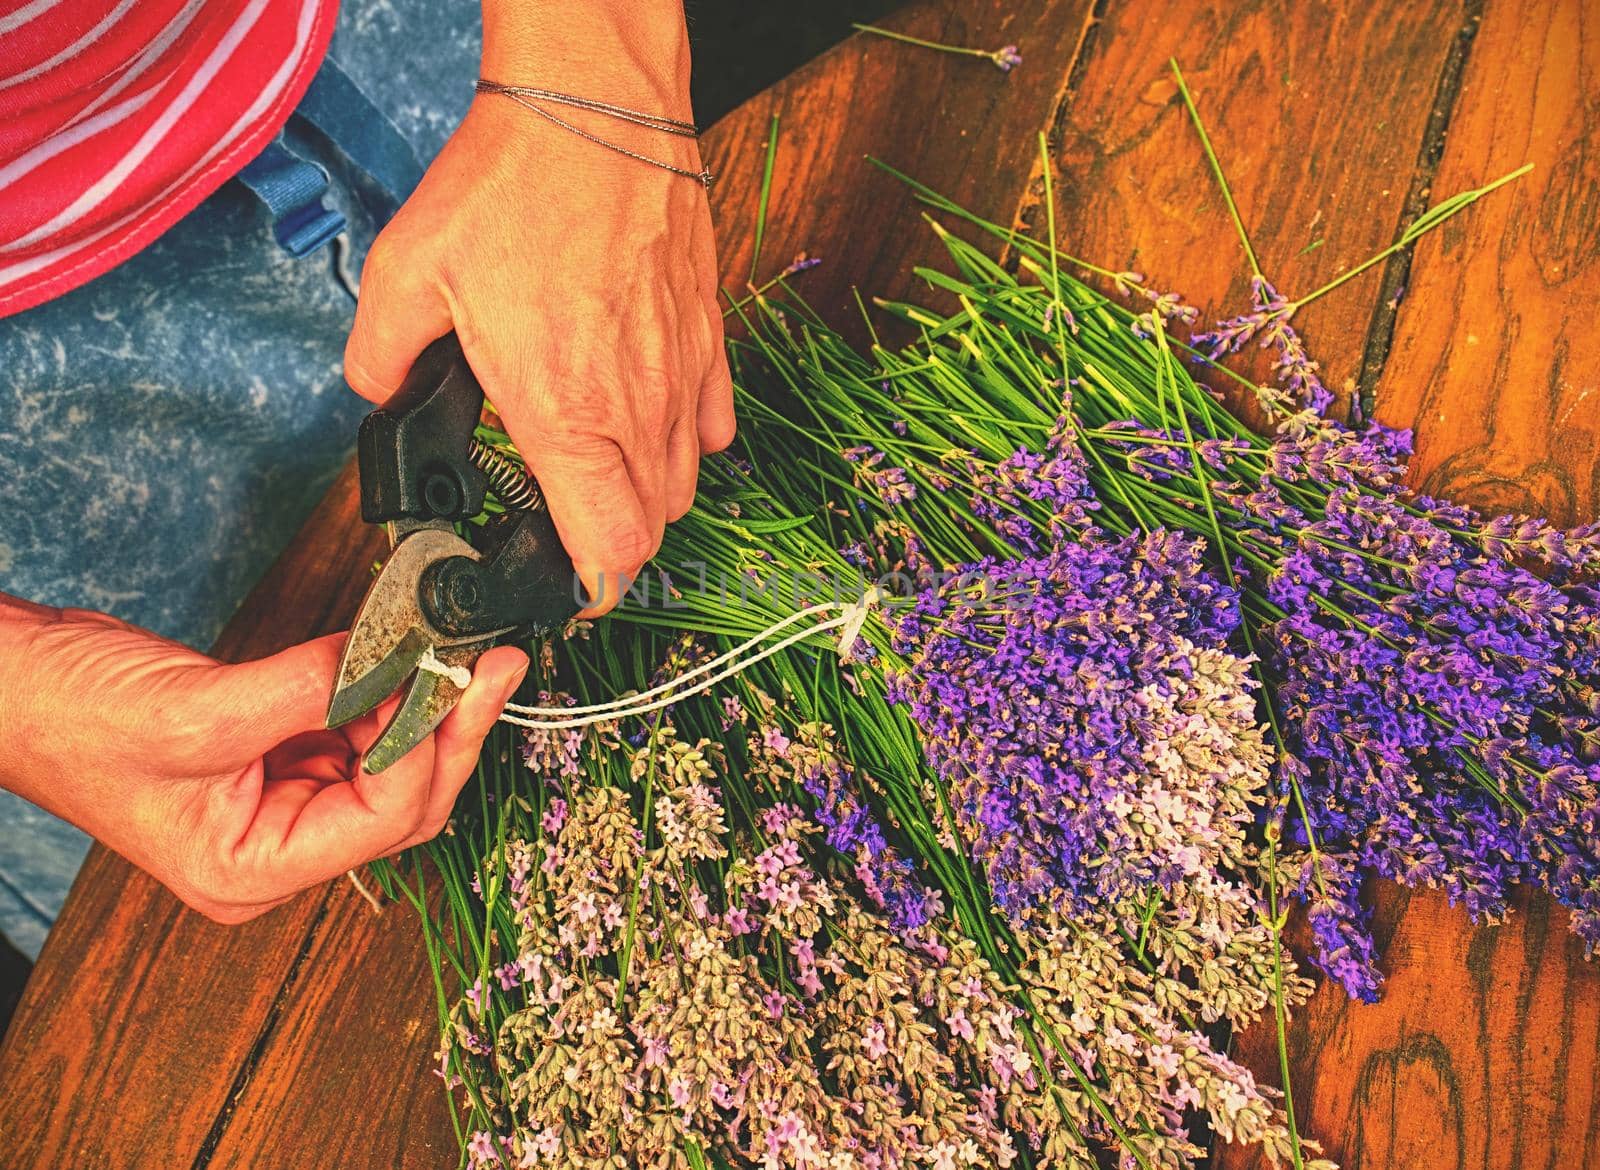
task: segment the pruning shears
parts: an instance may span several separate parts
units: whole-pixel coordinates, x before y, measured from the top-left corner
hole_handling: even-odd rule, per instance
[[[428,736],[459,701],[478,656],[498,642],[547,631],[564,623],[580,610],[571,562],[559,539],[537,483],[506,455],[475,437],[485,397],[453,332],[424,349],[396,395],[361,421],[357,446],[362,518],[386,526],[392,551],[367,591],[345,645],[325,721],[331,729],[369,713],[410,679],[410,685],[383,731],[362,756],[362,768],[369,773],[382,772]],[[491,486],[505,510],[474,526]]]

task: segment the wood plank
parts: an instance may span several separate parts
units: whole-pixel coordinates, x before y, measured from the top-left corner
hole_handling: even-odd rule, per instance
[[[1266,276],[1287,296],[1306,293],[1391,243],[1413,213],[1407,208],[1435,96],[1449,78],[1463,25],[1459,3],[1441,0],[1397,6],[1220,0],[1177,7],[1114,2],[1093,34],[1050,137],[1061,248],[1093,264],[1142,272],[1154,289],[1179,293],[1210,322],[1247,309],[1250,269],[1166,62],[1177,58],[1212,138]],[[1323,368],[1325,384],[1350,399],[1362,367],[1368,326],[1385,302],[1376,270],[1306,309],[1295,321]],[[1035,182],[1017,217],[1019,225],[1043,234],[1042,183]]]
[[[294,988],[247,1085],[237,1094],[217,1128],[219,1140],[203,1162],[205,1166],[270,1170],[306,1163],[313,1153],[321,1166],[431,1169],[456,1165],[458,1151],[443,1082],[431,1072],[439,1042],[435,995],[417,916],[408,903],[389,903],[379,914],[346,882],[334,889],[305,960],[305,972]]]
[[[279,985],[314,913],[316,899],[303,900],[234,931],[215,926],[184,910],[164,889],[110,851],[93,849],[30,979],[0,1055],[0,1084],[6,1088],[0,1111],[0,1149],[29,1156],[24,1165],[156,1166],[190,1158],[200,1149],[229,1092],[234,1069],[244,1061],[273,1005]]]
[[[1290,1024],[1289,1051],[1302,1131],[1316,1137],[1345,1170],[1375,1170],[1428,1165],[1500,1170],[1559,1165],[1582,1167],[1600,1164],[1600,1090],[1594,1071],[1600,1044],[1600,977],[1567,926],[1567,912],[1539,890],[1519,890],[1508,923],[1476,928],[1437,891],[1406,891],[1387,882],[1371,882],[1366,893],[1375,904],[1374,926],[1387,978],[1379,1004],[1354,1004],[1337,988],[1324,986]],[[1265,1079],[1278,1084],[1276,1039],[1272,1027],[1259,1027],[1240,1037],[1239,1054]],[[1253,1153],[1229,1149],[1216,1159],[1218,1168],[1259,1166]]]
[[[1600,11],[1576,0],[1494,0],[1485,13],[1436,184],[1441,193],[1470,187],[1531,161],[1536,170],[1419,245],[1417,259],[1422,278],[1413,282],[1396,332],[1393,357],[1379,390],[1379,417],[1417,429],[1416,482],[1424,491],[1489,508],[1542,515],[1570,524],[1594,519],[1600,510],[1600,335],[1587,320],[1600,297],[1600,30]]]
[[[1600,290],[1600,160],[1590,146],[1600,129],[1600,21],[1579,2],[1496,0],[1487,6],[1455,110],[1435,187],[1441,194],[1468,187],[1532,161],[1536,171],[1421,244],[1376,402],[1380,419],[1417,430],[1414,483],[1431,494],[1488,508],[1530,512],[1568,523],[1595,519],[1600,493],[1600,343],[1587,324]],[[1384,884],[1375,892],[1380,932],[1389,933],[1384,1000],[1374,1007],[1353,1006],[1331,989],[1323,989],[1290,1032],[1298,1099],[1304,1121],[1348,1170],[1423,1164],[1513,1170],[1531,1166],[1600,1165],[1600,1096],[1595,1083],[1600,1044],[1600,972],[1566,928],[1566,912],[1541,893],[1523,891],[1507,924],[1475,930],[1436,893],[1409,894]],[[1275,1049],[1267,1029],[1245,1036],[1243,1048],[1257,1068],[1269,1068]]]
[[[436,1040],[418,929],[408,910],[393,906],[377,917],[344,885],[310,894],[244,928],[219,929],[187,911],[119,858],[97,848],[48,943],[0,1057],[0,1083],[24,1090],[0,1099],[0,1149],[26,1151],[31,1165],[297,1165],[311,1150],[345,1164],[436,1166],[451,1159],[454,1144],[437,1083],[427,1072]],[[782,114],[784,137],[764,271],[779,269],[800,248],[831,251],[835,262],[807,275],[805,292],[838,317],[849,303],[849,284],[903,290],[911,256],[931,256],[934,244],[901,187],[865,164],[868,149],[983,210],[1009,211],[1019,200],[1034,136],[1047,125],[1089,17],[1089,0],[1052,0],[1022,17],[947,1],[914,6],[891,23],[916,35],[994,47],[1021,43],[1031,68],[1009,77],[978,61],[857,37],[729,116],[706,137],[707,160],[724,178],[712,194],[728,285],[738,290],[748,274],[762,155],[772,112]],[[349,467],[288,551],[247,600],[217,646],[224,657],[256,656],[347,623],[381,546],[375,531],[359,524],[353,475]]]

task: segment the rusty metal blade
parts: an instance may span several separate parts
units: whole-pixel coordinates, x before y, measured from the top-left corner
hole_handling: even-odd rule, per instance
[[[331,695],[325,726],[333,729],[370,712],[396,691],[414,671],[427,649],[427,639],[419,629],[405,632],[398,644],[378,662],[345,682],[341,669],[341,680]]]
[[[326,721],[329,727],[337,727],[372,710],[400,686],[430,646],[436,648],[449,641],[430,626],[419,609],[418,588],[425,569],[434,562],[456,555],[477,559],[479,554],[453,531],[423,527],[402,538],[364,597],[341,657]]]
[[[429,736],[459,700],[465,690],[444,671],[432,669],[425,665],[419,669],[404,699],[383,731],[362,756],[362,768],[371,775],[382,772]],[[452,672],[463,669],[469,671],[479,656],[494,643],[491,639],[437,649],[434,654],[435,662]]]

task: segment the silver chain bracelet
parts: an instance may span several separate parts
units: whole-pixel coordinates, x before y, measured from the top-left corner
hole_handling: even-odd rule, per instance
[[[715,178],[707,167],[696,172],[644,155],[595,135],[543,108],[538,102],[558,104],[588,111],[675,136],[697,138],[700,130],[692,123],[634,110],[595,100],[538,88],[507,85],[480,78],[474,87],[477,93],[503,95],[530,111],[562,128],[606,149],[679,176],[696,179],[708,190]]]

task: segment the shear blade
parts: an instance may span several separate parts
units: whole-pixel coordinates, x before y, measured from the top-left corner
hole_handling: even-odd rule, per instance
[[[330,700],[326,723],[329,728],[341,726],[374,710],[385,699],[392,695],[415,670],[428,645],[426,637],[419,631],[408,631],[389,653],[372,666],[346,680],[342,662],[340,680]]]
[[[431,734],[465,692],[449,675],[436,670],[424,668],[417,670],[405,697],[382,732],[362,756],[362,768],[371,775],[385,770]],[[436,650],[434,656],[440,665],[449,668],[470,668],[481,653],[493,643],[488,640],[452,646]]]
[[[429,565],[452,556],[480,556],[470,545],[448,529],[427,527],[412,531],[400,540],[363,600],[342,655],[325,722],[331,729],[373,711],[413,674],[417,676],[388,725],[362,759],[369,773],[382,770],[427,736],[461,696],[461,691],[444,674],[416,669],[431,648],[441,664],[469,668],[493,639],[450,640],[431,626],[419,605],[419,585]]]

